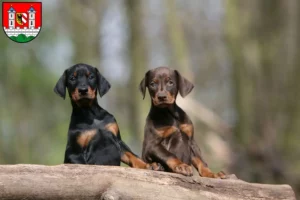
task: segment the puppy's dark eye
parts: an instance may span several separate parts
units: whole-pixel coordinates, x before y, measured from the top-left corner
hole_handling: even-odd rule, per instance
[[[91,75],[87,78],[91,80],[95,78],[93,77],[95,76]]]
[[[156,83],[155,82],[151,82],[149,85],[151,86],[149,87],[155,87],[156,85]]]
[[[169,80],[168,83],[168,85],[173,85],[173,81],[171,80]]]
[[[75,77],[73,76],[72,76],[68,79],[71,81],[75,81]]]

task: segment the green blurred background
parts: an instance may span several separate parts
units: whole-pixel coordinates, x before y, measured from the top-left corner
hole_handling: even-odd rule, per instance
[[[150,105],[149,94],[144,101],[138,90],[138,85],[148,69],[164,65],[173,67],[195,84],[195,88],[191,94],[184,99],[178,97],[178,103],[191,117],[195,126],[195,137],[202,150],[203,156],[213,170],[236,174],[240,178],[250,182],[290,184],[296,192],[300,194],[300,52],[300,1],[296,0],[176,0],[105,0],[99,1],[85,0],[43,1],[43,23],[41,32],[37,38],[26,44],[19,44],[9,40],[2,31],[0,39],[0,164],[28,163],[53,165],[62,163],[67,139],[67,133],[71,110],[70,99],[63,100],[53,92],[54,85],[65,69],[78,62],[86,63],[97,67],[112,85],[110,92],[99,100],[101,106],[114,115],[118,121],[123,139],[140,156],[145,121]]]

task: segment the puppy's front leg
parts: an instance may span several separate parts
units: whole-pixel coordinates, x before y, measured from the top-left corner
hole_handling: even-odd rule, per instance
[[[208,166],[202,158],[201,156],[201,152],[198,146],[194,140],[195,139],[191,138],[192,160],[193,165],[198,171],[200,176],[204,177],[217,178],[226,178],[225,172],[221,171],[217,173],[213,173],[208,167]]]
[[[192,176],[193,174],[192,167],[184,163],[180,160],[173,154],[166,149],[165,148],[165,147],[160,144],[153,144],[155,145],[148,146],[148,150],[147,154],[154,160],[159,162],[166,166],[173,172],[181,174],[188,176]]]
[[[119,140],[119,142],[121,149],[122,154],[121,157],[121,161],[126,164],[134,168],[147,169],[149,169],[157,171],[163,171],[163,167],[159,164],[155,163],[155,162],[150,164],[146,163],[142,160],[130,150],[130,148],[121,140]]]
[[[136,168],[145,169],[162,170],[162,167],[160,166],[155,163],[150,164],[146,163],[139,158],[138,156],[134,154],[128,146],[122,141],[118,125],[115,119],[113,119],[113,121],[105,126],[105,129],[109,131],[115,135],[116,137],[116,141],[118,144],[120,148],[121,154],[121,161],[131,167]]]
[[[149,169],[151,165],[147,164],[137,157],[130,149],[122,140],[119,140],[119,142],[121,149],[121,161],[126,164],[130,166],[130,167],[144,169]]]
[[[86,163],[81,153],[75,151],[74,148],[72,148],[68,143],[66,148],[64,162],[66,164],[86,164]]]

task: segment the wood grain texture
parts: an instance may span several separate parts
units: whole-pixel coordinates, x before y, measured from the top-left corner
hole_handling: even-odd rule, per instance
[[[0,165],[0,199],[25,199],[27,200],[34,199],[108,199],[113,200],[122,199],[141,199],[150,200],[157,199],[164,200],[185,199],[198,200],[207,199],[211,200],[228,199],[236,200],[239,199],[254,199],[260,200],[271,199],[273,200],[278,199],[295,200],[295,196],[292,188],[288,185],[273,185],[249,183],[236,179],[217,179],[203,178],[195,175],[192,177],[186,177],[182,175],[171,173],[121,167],[82,165],[60,165],[54,166],[32,165],[23,165]]]

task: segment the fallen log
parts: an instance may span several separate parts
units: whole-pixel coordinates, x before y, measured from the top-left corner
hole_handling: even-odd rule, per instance
[[[250,183],[236,179],[217,179],[203,178],[196,175],[192,177],[187,177],[178,174],[120,167],[83,165],[60,165],[54,166],[32,165],[18,164],[20,165],[0,165],[0,199],[22,199],[26,200],[37,199],[92,199],[115,200],[140,199],[151,200],[155,199],[162,200],[172,200],[176,199],[181,200],[193,199],[197,200],[208,199],[216,200],[223,199],[257,199],[262,200],[266,199],[295,200],[295,195],[292,189],[289,185],[274,185]]]

